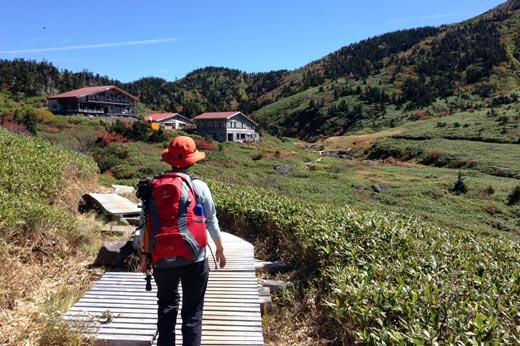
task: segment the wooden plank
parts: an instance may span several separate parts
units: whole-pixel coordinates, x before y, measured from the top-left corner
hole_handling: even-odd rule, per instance
[[[225,269],[214,270],[211,254],[208,254],[211,268],[204,306],[202,345],[263,345],[263,340],[257,279],[255,275],[253,246],[239,238],[228,233],[223,233],[226,255],[228,262]],[[97,339],[100,344],[113,346],[132,345],[151,345],[156,333],[157,303],[155,286],[152,279],[152,291],[145,291],[145,281],[142,273],[116,272],[107,272],[94,285],[70,310],[65,316],[66,320],[85,321],[91,333],[97,333]],[[177,332],[176,345],[182,345],[182,336],[180,330],[182,324],[179,312],[176,328]],[[108,310],[112,318],[112,322],[103,324],[100,316]]]
[[[145,313],[156,314],[156,309],[151,309],[148,307],[137,308],[139,307],[131,308],[127,308],[114,306],[110,306],[106,304],[102,306],[93,306],[89,305],[77,306],[73,306],[70,311],[79,311],[92,312],[97,314],[98,316],[102,314],[108,310],[112,316],[117,317],[122,314],[136,313],[142,310],[146,309]],[[241,307],[226,306],[222,306],[204,305],[204,311],[212,312],[231,312],[235,314],[240,315],[247,316],[248,314],[253,315],[257,313],[257,309],[259,311],[256,306],[252,307],[243,306]]]
[[[239,314],[235,312],[222,311],[213,312],[209,311],[204,313],[204,320],[213,319],[213,320],[234,321],[254,321],[261,322],[261,317],[255,313],[246,313],[244,312]],[[91,319],[93,318],[98,319],[101,314],[106,310],[93,311],[77,310],[73,310],[71,309],[65,317],[70,320],[68,317],[75,320],[84,319],[84,318]],[[158,312],[154,311],[153,312],[145,313],[134,312],[117,314],[116,318],[153,319],[155,324],[157,313]]]
[[[84,296],[81,300],[87,299],[110,300],[115,302],[122,301],[130,301],[128,300],[137,301],[143,301],[150,302],[155,305],[156,301],[156,296],[151,297],[143,296],[138,294],[136,295],[128,295],[124,297],[118,295],[114,292],[113,294],[106,293],[102,294],[97,294],[89,293]],[[241,295],[239,298],[234,295],[224,295],[216,293],[217,294],[206,294],[205,301],[208,302],[214,301],[219,302],[229,302],[238,301],[245,302],[247,301],[256,302],[257,300],[255,295]]]
[[[256,311],[257,306],[259,302],[249,303],[231,303],[226,302],[222,303],[214,303],[204,304],[204,307],[209,311],[215,310],[220,311]],[[134,311],[141,308],[140,306],[136,306],[132,304],[128,304],[116,303],[109,304],[105,302],[98,302],[84,302],[75,305],[79,308],[83,307],[85,308],[94,309],[99,308],[115,312],[120,311]],[[147,304],[143,307],[148,308],[150,304]]]
[[[139,215],[142,209],[135,203],[117,194],[113,193],[89,193],[84,195],[84,199],[86,196],[97,203],[103,210],[113,215]]]

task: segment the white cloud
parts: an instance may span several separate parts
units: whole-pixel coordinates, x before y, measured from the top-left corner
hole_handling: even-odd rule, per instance
[[[60,47],[39,48],[29,49],[16,50],[4,51],[0,51],[0,54],[6,54],[29,53],[34,53],[56,51],[78,50],[87,49],[91,49],[113,47],[121,46],[140,45],[145,45],[165,43],[170,42],[177,41],[177,38],[167,38],[163,39],[154,39],[134,41],[117,42],[107,43],[103,43],[84,45],[76,45]]]

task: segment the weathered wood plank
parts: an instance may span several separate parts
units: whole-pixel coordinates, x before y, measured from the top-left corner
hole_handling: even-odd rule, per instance
[[[141,302],[146,302],[146,304],[156,304],[156,296],[149,297],[138,295],[131,295],[124,297],[114,294],[95,294],[89,293],[84,296],[80,301],[86,301],[86,299],[101,300],[105,301],[110,300],[116,302],[126,302],[130,301]],[[222,295],[216,294],[214,295],[206,295],[205,303],[212,302],[236,302],[234,301],[243,302],[256,302],[257,300],[256,296],[252,295],[242,295],[238,297],[234,295]]]
[[[142,209],[135,203],[117,194],[113,193],[88,193],[83,196],[84,199],[88,199],[96,204],[105,211],[113,215],[139,215]]]
[[[261,322],[261,317],[255,313],[244,313],[238,314],[235,312],[221,311],[213,312],[209,311],[204,313],[204,321],[211,319],[215,320],[230,321],[254,321]],[[102,312],[107,311],[100,309],[97,311],[73,310],[71,309],[66,317],[71,316],[74,320],[83,319],[91,319],[93,318],[98,319]],[[117,314],[116,319],[124,318],[152,319],[156,322],[157,315],[156,311],[145,313],[134,312]]]
[[[257,282],[254,266],[254,250],[252,245],[228,233],[223,233],[228,262],[225,269],[214,270],[210,253],[209,257],[211,269],[204,307],[202,345],[251,345],[263,345],[263,340]],[[117,272],[107,272],[70,310],[65,316],[66,320],[85,321],[91,333],[96,333],[99,344],[114,346],[131,345],[136,346],[151,345],[156,333],[157,306],[155,284],[151,292],[145,291],[145,277],[139,273]],[[182,345],[181,322],[179,313],[176,329],[177,338],[176,345]],[[108,310],[112,321],[104,324],[100,316]]]

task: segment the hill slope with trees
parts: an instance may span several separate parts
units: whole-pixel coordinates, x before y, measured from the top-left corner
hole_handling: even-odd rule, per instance
[[[87,71],[75,72],[59,70],[50,63],[19,60],[0,60],[0,79],[3,89],[13,97],[28,96],[46,96],[84,86],[114,84],[139,97],[142,104],[156,111],[175,111],[191,117],[206,111],[240,110],[259,122],[265,131],[278,135],[313,140],[333,135],[341,135],[369,128],[375,130],[396,126],[409,121],[409,113],[419,110],[435,113],[434,105],[442,101],[448,103],[444,111],[449,113],[462,109],[451,99],[464,98],[472,100],[466,106],[493,107],[518,88],[520,77],[520,34],[515,29],[518,25],[520,4],[519,0],[511,0],[478,17],[450,26],[418,28],[387,33],[345,47],[299,69],[292,71],[275,71],[253,74],[221,67],[206,67],[194,71],[178,81],[170,82],[160,78],[148,77],[129,83],[123,83]]]

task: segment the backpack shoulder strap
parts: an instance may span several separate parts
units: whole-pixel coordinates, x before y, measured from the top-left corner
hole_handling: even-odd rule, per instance
[[[179,172],[171,172],[167,174],[169,174],[180,177],[181,178],[186,182],[188,186],[195,196],[196,200],[199,201],[199,196],[192,182],[192,181],[197,179],[199,178],[195,176],[191,176],[185,173]]]

